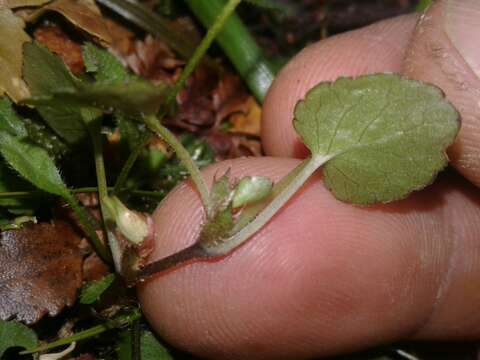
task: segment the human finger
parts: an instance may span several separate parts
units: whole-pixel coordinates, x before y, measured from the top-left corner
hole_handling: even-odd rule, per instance
[[[480,288],[474,285],[480,275],[480,245],[478,241],[480,209],[480,200],[477,192],[468,183],[438,182],[426,192],[420,192],[403,201],[372,207],[358,207],[335,200],[320,181],[321,175],[317,174],[308,183],[265,227],[231,255],[212,263],[195,263],[151,280],[138,289],[143,310],[155,330],[176,346],[199,355],[215,358],[307,358],[341,353],[413,336],[432,339],[460,339],[477,338],[480,334]],[[187,183],[172,192],[154,215],[157,232],[154,260],[183,248],[195,240],[202,222],[203,213],[198,196]],[[209,168],[204,175],[210,180],[230,168],[233,176],[264,175],[279,179],[299,163],[296,159],[254,158],[224,162]]]

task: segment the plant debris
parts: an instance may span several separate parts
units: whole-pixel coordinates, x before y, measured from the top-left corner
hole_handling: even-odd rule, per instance
[[[65,306],[72,306],[76,300],[77,291],[82,283],[82,255],[79,248],[81,237],[66,223],[58,221],[51,223],[25,224],[23,228],[19,230],[5,231],[1,233],[0,248],[0,318],[4,320],[15,319],[29,324],[33,324],[46,314],[53,316],[57,315]]]

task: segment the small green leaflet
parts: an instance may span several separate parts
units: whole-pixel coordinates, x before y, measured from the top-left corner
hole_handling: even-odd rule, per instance
[[[6,133],[11,135],[15,135],[19,138],[27,138],[27,131],[23,122],[15,112],[12,107],[12,103],[6,98],[0,98],[0,133]],[[22,179],[9,167],[3,162],[0,165],[0,192],[6,192],[29,189],[31,186]],[[32,211],[32,202],[25,199],[13,198],[0,198],[0,206],[7,207],[11,213],[20,214],[30,214]]]
[[[103,49],[101,49],[91,43],[88,43],[83,46],[82,51],[84,61],[87,72],[95,74],[95,78],[98,82],[105,83],[116,83],[126,81],[129,79],[129,74],[123,65],[116,59],[114,55]]]
[[[62,61],[48,50],[42,46],[35,43],[28,43],[24,45],[24,60],[23,71],[25,80],[29,87],[33,97],[42,97],[49,96],[58,89],[73,88],[79,82],[68,70]],[[53,130],[70,144],[76,144],[87,136],[86,128],[78,106],[73,106],[57,102],[59,103],[40,105],[36,107],[41,116]]]
[[[431,5],[433,0],[420,0],[417,5],[416,7],[416,11],[419,12],[423,12]]]
[[[15,112],[10,101],[6,99],[0,99],[0,152],[11,167],[16,170],[26,179],[42,190],[59,195],[64,195],[67,190],[54,163],[51,159],[46,150],[30,142],[27,137],[27,132],[24,124],[21,119]],[[6,190],[15,184],[14,179],[17,177],[10,173],[10,169],[5,168],[2,164],[0,168],[2,176],[2,182],[0,182],[0,189]],[[16,205],[21,206],[22,202],[10,199],[0,200],[0,204],[11,206]],[[18,178],[16,184],[24,184]]]
[[[64,197],[69,195],[68,190],[63,181],[58,170],[53,161],[44,149],[30,143],[25,139],[20,139],[5,132],[0,132],[0,151],[6,161],[26,179],[39,188],[47,192]]]
[[[64,66],[60,59],[35,43],[25,47],[25,77],[32,90],[33,97],[26,102],[35,105],[48,122],[48,115],[57,109],[66,110],[77,113],[79,107],[96,107],[108,112],[115,110],[128,116],[136,117],[157,112],[169,89],[166,85],[162,84],[156,86],[147,81],[130,76],[119,62],[109,53],[90,44],[84,45],[83,54],[86,63],[87,71],[95,74],[97,82],[93,83],[81,82],[73,77]],[[64,124],[69,122],[58,115],[49,118],[53,120],[62,119]],[[81,115],[76,115],[75,123],[79,122],[84,126]],[[45,79],[45,75],[40,74],[42,69],[53,79]],[[55,123],[57,128],[62,124]],[[45,115],[45,109],[50,110]]]
[[[230,231],[234,228],[234,220],[232,210],[232,201],[234,194],[234,189],[229,180],[229,174],[228,172],[215,181],[210,193],[210,197],[212,208],[212,212],[211,216],[203,227],[200,236],[199,243],[206,248],[214,246],[219,242],[230,235]]]
[[[30,348],[37,346],[38,341],[35,332],[24,325],[20,323],[13,321],[6,321],[0,320],[0,358],[2,357],[6,350],[13,347]]]
[[[24,66],[23,73],[33,96],[42,96],[53,92],[59,88],[73,88],[78,81],[68,70],[62,60],[47,49],[35,42],[33,43],[28,43],[24,45]]]
[[[332,83],[321,83],[308,92],[305,99],[297,104],[295,111],[294,127],[314,157],[327,159],[324,169],[325,182],[337,198],[344,201],[360,204],[369,204],[377,202],[388,202],[406,197],[411,191],[420,189],[431,183],[438,172],[444,168],[448,161],[445,150],[454,140],[459,129],[458,113],[444,97],[441,91],[433,86],[391,74],[380,74],[359,77],[355,79],[342,78]]]
[[[25,126],[22,121],[14,111],[12,107],[12,103],[5,97],[0,99],[0,131],[6,131],[13,135],[16,135],[20,137],[27,137],[27,132]]]
[[[108,83],[78,84],[74,87],[62,88],[57,89],[48,96],[34,97],[26,102],[40,107],[47,106],[53,107],[59,105],[63,105],[73,107],[96,107],[108,112],[116,110],[128,116],[137,117],[147,114],[153,114],[157,113],[167,93],[169,88],[163,84],[156,86],[145,80],[135,79],[127,82],[112,84]]]
[[[89,283],[84,286],[81,291],[79,298],[80,303],[85,304],[91,304],[97,301],[100,297],[110,286],[114,282],[115,278],[115,274],[109,274],[101,279]]]
[[[90,43],[83,46],[82,52],[87,72],[93,73],[97,82],[105,84],[116,84],[132,80],[135,77],[128,73],[125,67],[109,52]],[[131,151],[135,148],[143,136],[139,128],[140,124],[122,113],[116,112],[114,115],[120,130],[122,138],[126,140]]]
[[[143,330],[140,336],[140,358],[143,360],[173,360],[173,358],[168,351],[149,330]],[[131,331],[124,331],[120,336],[119,342],[117,346],[117,355],[119,360],[128,360],[132,359],[132,340]]]

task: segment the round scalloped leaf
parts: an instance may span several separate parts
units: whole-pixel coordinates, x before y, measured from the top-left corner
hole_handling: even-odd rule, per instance
[[[304,100],[298,103],[295,109],[294,127],[314,157],[326,157],[331,159],[324,166],[325,183],[338,199],[359,204],[384,203],[406,197],[411,191],[420,189],[431,183],[438,172],[444,168],[448,161],[445,150],[454,141],[459,129],[459,114],[445,98],[441,90],[434,86],[392,74],[378,74],[359,77],[355,79],[342,78],[332,83],[321,83],[309,91]]]

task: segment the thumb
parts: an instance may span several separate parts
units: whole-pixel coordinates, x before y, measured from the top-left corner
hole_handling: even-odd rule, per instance
[[[265,358],[300,359],[346,352],[412,336],[424,339],[472,339],[480,336],[479,287],[474,285],[480,274],[480,245],[478,241],[480,208],[480,200],[472,187],[462,181],[438,181],[426,191],[417,193],[400,202],[368,208],[338,202],[323,186],[318,172],[273,219],[249,241],[224,259],[210,263],[198,262],[152,279],[139,286],[139,296],[144,313],[154,329],[177,347],[208,358],[227,359],[250,359]],[[181,249],[195,241],[203,216],[198,196],[187,182],[171,193],[154,214],[156,233],[156,244],[152,260],[158,259]],[[298,160],[277,158],[246,158],[215,164],[204,171],[207,181],[230,168],[232,176],[261,175],[272,177],[276,181],[298,164]]]
[[[416,29],[407,52],[404,71],[407,76],[435,84],[443,89],[449,99],[459,110],[462,120],[462,126],[458,139],[449,152],[453,165],[468,179],[480,187],[480,48],[478,44],[478,38],[480,34],[480,0],[441,0],[434,3],[420,21]]]

